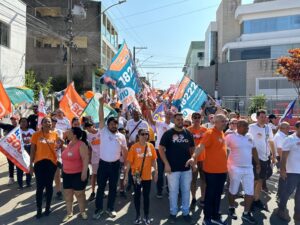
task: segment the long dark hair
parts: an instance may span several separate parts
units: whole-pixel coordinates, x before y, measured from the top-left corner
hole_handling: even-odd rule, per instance
[[[88,145],[87,136],[86,132],[81,129],[82,128],[76,127],[72,127],[71,129],[73,133],[77,138],[77,139],[82,141],[83,142],[87,145]]]

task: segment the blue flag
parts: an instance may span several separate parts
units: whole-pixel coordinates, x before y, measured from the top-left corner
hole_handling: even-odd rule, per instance
[[[164,121],[165,119],[165,109],[164,111],[165,104],[163,103],[161,103],[154,112],[152,116],[154,121]]]
[[[293,109],[295,105],[297,98],[296,99],[290,102],[285,110],[284,114],[282,116],[279,121],[280,124],[284,119],[288,118],[291,119],[293,115]]]
[[[207,95],[205,91],[192,80],[188,77],[184,76],[173,98],[172,105],[176,107],[179,111],[183,113],[184,117],[188,117],[192,113],[200,110],[202,105],[207,99]]]

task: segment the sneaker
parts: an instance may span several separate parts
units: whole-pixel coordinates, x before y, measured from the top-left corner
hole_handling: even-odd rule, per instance
[[[113,211],[109,210],[106,210],[107,215],[111,218],[115,218],[117,216],[116,211],[112,210]]]
[[[137,224],[142,224],[142,221],[141,217],[137,217],[134,222],[134,224],[139,225]]]
[[[95,192],[92,192],[88,199],[88,201],[93,201],[95,198]]]
[[[196,199],[192,199],[191,203],[190,208],[193,208],[191,209],[195,208],[197,202]]]
[[[190,214],[186,214],[188,215],[183,215],[183,218],[186,223],[191,224],[192,224],[193,220],[192,222],[192,218]]]
[[[56,193],[56,197],[54,198],[58,201],[61,201],[63,199],[62,192],[60,191]]]
[[[51,213],[52,212],[51,209],[46,209],[44,213],[45,216],[49,216]]]
[[[73,216],[73,214],[68,214],[64,217],[63,222],[64,223],[70,220]]]
[[[96,210],[93,216],[93,219],[96,220],[100,219],[101,215],[102,216],[104,212],[101,208],[101,210]]]
[[[227,225],[227,221],[224,221],[220,219],[214,220],[215,219],[211,219],[212,224],[215,225]]]
[[[283,210],[285,211],[278,209],[277,213],[276,213],[279,218],[285,221],[289,222],[291,219],[287,210]]]
[[[145,217],[144,220],[145,225],[151,225],[151,224],[153,221],[152,217],[151,219],[147,217]]]
[[[235,208],[229,208],[229,213],[230,217],[234,220],[237,220],[237,216],[235,212]]]
[[[87,220],[88,218],[88,216],[86,212],[83,212],[79,214],[79,217],[83,220]]]
[[[243,220],[251,224],[256,224],[256,222],[254,218],[250,212],[246,213],[243,213],[242,216],[242,220]]]
[[[170,224],[174,224],[176,221],[176,215],[170,215],[168,219],[168,221]]]
[[[14,181],[15,183],[14,178],[9,178],[8,185],[10,185],[14,183]]]
[[[163,198],[162,192],[158,192],[156,195],[156,198],[161,199]]]

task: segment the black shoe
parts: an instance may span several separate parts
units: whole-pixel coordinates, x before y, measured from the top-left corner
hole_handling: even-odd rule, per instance
[[[194,209],[196,205],[197,202],[196,199],[192,199],[191,203],[190,208]]]
[[[193,224],[192,217],[191,218],[190,214],[186,214],[188,215],[184,215],[183,218],[185,222],[189,224]]]
[[[171,225],[172,224],[176,223],[176,215],[170,215],[168,219],[168,221]]]
[[[127,198],[127,196],[125,192],[126,191],[120,191],[120,197],[125,198]]]
[[[256,224],[256,222],[254,218],[250,212],[246,213],[243,213],[242,216],[242,220],[244,220],[249,223],[252,224]]]
[[[237,216],[235,212],[235,208],[229,208],[229,214],[233,220],[237,220]]]
[[[264,210],[268,212],[269,211],[267,205],[264,204],[260,201],[262,200],[256,200],[258,201],[253,201],[253,207],[257,208],[261,210]]]
[[[93,201],[95,198],[95,194],[96,193],[92,192],[88,199],[88,201]]]
[[[42,212],[40,211],[38,211],[35,217],[37,218],[35,219],[40,219],[42,216]]]
[[[50,209],[46,209],[44,213],[45,216],[49,216],[50,215],[52,211]]]

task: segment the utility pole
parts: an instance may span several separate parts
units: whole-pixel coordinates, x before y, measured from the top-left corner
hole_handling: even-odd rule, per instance
[[[152,80],[152,88],[154,88],[154,82],[158,81],[153,79]]]
[[[133,61],[135,65],[136,61],[136,50],[138,49],[139,50],[143,50],[148,48],[146,47],[138,47],[134,46],[133,49]]]
[[[74,42],[73,41],[74,37],[73,32],[73,26],[72,28],[73,23],[72,6],[72,0],[68,0],[68,14],[65,19],[65,20],[67,24],[67,35],[68,41],[66,42],[67,54],[67,86],[71,83],[72,77],[72,53],[71,48],[75,47],[74,46]]]

